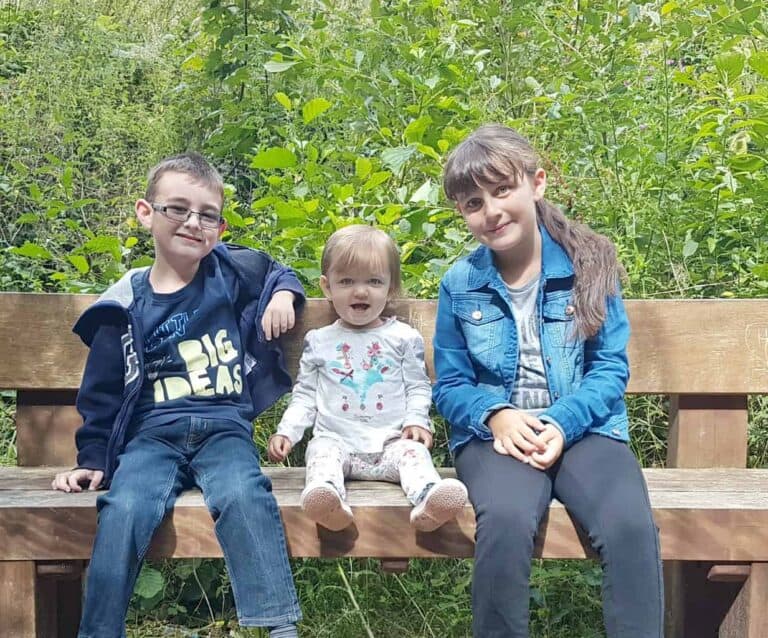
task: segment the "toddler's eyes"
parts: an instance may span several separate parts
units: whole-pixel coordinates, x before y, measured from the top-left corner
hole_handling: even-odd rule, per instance
[[[502,195],[507,194],[511,190],[510,186],[506,184],[503,184],[498,186],[497,190],[497,194]]]

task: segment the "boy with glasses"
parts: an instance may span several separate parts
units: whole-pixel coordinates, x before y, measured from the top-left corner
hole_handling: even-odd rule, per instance
[[[138,572],[154,532],[183,489],[199,486],[212,517],[230,575],[240,625],[269,627],[271,638],[297,636],[295,624],[300,616],[279,513],[269,479],[260,472],[258,452],[252,440],[252,419],[290,389],[291,383],[276,337],[294,327],[294,307],[304,302],[304,292],[294,273],[260,252],[218,242],[226,226],[222,217],[223,179],[200,155],[189,153],[166,159],[150,170],[146,195],[135,204],[137,219],[153,236],[156,257],[151,267],[131,270],[80,317],[74,329],[90,349],[76,405],[85,422],[76,435],[78,468],[56,475],[52,488],[69,492],[110,487],[97,501],[98,528],[89,569],[79,638],[120,638],[125,635],[125,616]]]

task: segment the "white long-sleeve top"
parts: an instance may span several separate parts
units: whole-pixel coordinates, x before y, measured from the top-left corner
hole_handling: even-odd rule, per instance
[[[313,437],[326,436],[341,441],[350,451],[373,453],[382,451],[385,440],[399,436],[405,426],[416,425],[432,431],[429,413],[431,402],[431,385],[425,369],[423,338],[415,329],[393,318],[389,318],[379,327],[367,329],[346,328],[340,321],[319,329],[309,331],[306,336],[299,371],[290,402],[278,426],[277,433],[286,436],[295,444],[301,439],[306,428],[314,426]]]

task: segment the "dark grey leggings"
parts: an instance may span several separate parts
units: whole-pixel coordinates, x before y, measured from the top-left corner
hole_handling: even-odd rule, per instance
[[[608,638],[663,638],[663,586],[657,529],[652,518],[645,482],[635,457],[626,444],[598,435],[588,435],[565,451],[559,461],[547,473],[537,470],[508,456],[501,456],[493,450],[492,443],[475,439],[460,450],[455,461],[458,476],[467,486],[477,519],[475,561],[472,591],[473,633],[476,638],[523,638],[528,636],[529,610],[529,582],[535,534],[552,497],[558,498],[588,533],[591,544],[599,555],[603,571],[603,613]]]

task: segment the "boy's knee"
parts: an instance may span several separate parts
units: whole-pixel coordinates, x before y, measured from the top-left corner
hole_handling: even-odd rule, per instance
[[[108,516],[112,516],[127,523],[147,515],[152,509],[152,504],[146,494],[142,494],[132,490],[123,490],[118,493],[109,492],[100,496],[98,500],[98,508],[100,517]]]

